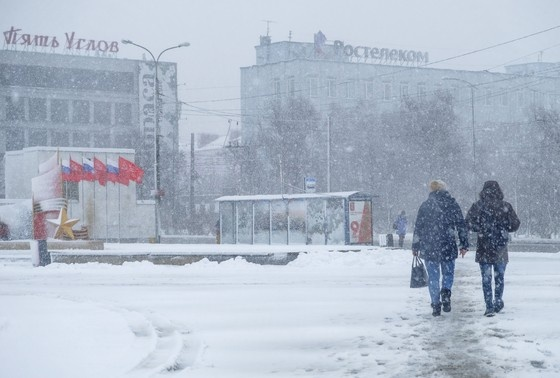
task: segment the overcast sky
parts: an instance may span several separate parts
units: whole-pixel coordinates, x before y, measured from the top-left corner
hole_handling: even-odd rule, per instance
[[[291,30],[293,41],[312,42],[314,33],[321,30],[330,42],[340,40],[353,45],[427,51],[432,62],[490,46],[560,25],[560,1],[554,0],[389,0],[382,1],[364,0],[156,0],[88,0],[0,0],[0,25],[5,32],[13,26],[27,33],[54,36],[63,41],[65,32],[75,32],[80,38],[111,41],[129,39],[148,48],[157,56],[161,50],[185,41],[191,43],[191,47],[168,51],[161,59],[178,63],[179,99],[202,109],[185,108],[180,125],[182,136],[206,131],[226,134],[229,118],[234,126],[239,119],[239,100],[222,101],[239,98],[239,68],[255,64],[255,49],[261,35],[266,35],[268,24],[262,20],[270,20],[270,34],[273,42],[287,40]],[[450,60],[438,66],[459,69],[501,71],[504,65],[538,60],[538,51],[543,51],[543,61],[560,62],[560,28],[546,33],[466,57]],[[141,59],[143,51],[135,47],[120,44],[119,58]],[[218,110],[232,115],[218,117],[212,114]]]

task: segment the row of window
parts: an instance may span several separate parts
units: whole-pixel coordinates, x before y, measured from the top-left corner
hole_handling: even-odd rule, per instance
[[[20,150],[25,147],[42,146],[67,147],[108,148],[136,148],[135,135],[122,133],[113,135],[108,132],[100,132],[90,133],[82,131],[68,131],[37,129],[24,129],[10,127],[6,129],[6,150],[11,151]]]
[[[355,98],[360,97],[368,99],[375,99],[387,101],[391,101],[397,98],[405,98],[413,95],[421,99],[427,95],[427,87],[425,83],[419,83],[414,86],[404,82],[399,84],[397,94],[393,90],[394,84],[390,82],[383,82],[381,90],[376,91],[374,80],[365,80],[361,89],[357,80],[352,80],[341,82],[334,78],[327,78],[326,85],[322,88],[318,77],[308,77],[305,93],[298,93],[304,90],[296,90],[295,77],[289,77],[286,81],[286,91],[282,91],[282,81],[278,78],[274,79],[273,88],[273,93],[278,96],[285,94],[292,96],[299,94],[314,97],[319,97],[323,94],[330,98]],[[531,90],[526,91],[520,90],[511,91],[505,87],[494,91],[485,88],[484,93],[475,93],[475,99],[482,100],[485,105],[498,105],[507,106],[514,104],[521,106],[528,104],[560,104],[560,96],[556,94],[548,94]],[[453,87],[456,97],[465,88]],[[444,89],[440,85],[435,89]]]
[[[5,110],[6,120],[11,121],[50,122],[57,123],[102,124],[109,125],[113,124],[120,125],[132,125],[132,105],[128,103],[99,102],[86,100],[68,100],[41,98],[32,98],[16,96],[5,96]]]
[[[377,93],[373,80],[369,80],[363,81],[363,91],[360,91],[359,81],[351,80],[343,82],[338,81],[334,78],[328,78],[325,87],[321,89],[319,77],[309,77],[307,80],[307,87],[304,94],[310,97],[320,97],[322,93],[331,98],[353,98],[362,97],[368,99],[374,99]],[[274,84],[273,93],[276,95],[281,95],[285,93],[289,95],[296,95],[295,77],[289,77],[286,82],[286,91],[282,92],[282,81],[278,78],[274,79]],[[381,99],[389,101],[394,99],[393,86],[389,81],[383,84],[383,91]],[[421,97],[426,96],[426,86],[423,82],[416,85],[416,96]],[[401,83],[400,88],[400,97],[405,97],[409,96],[409,83]]]
[[[0,86],[15,86],[63,89],[95,91],[107,91],[125,93],[133,93],[135,77],[133,72],[120,72],[85,69],[52,67],[44,66],[33,66],[0,64]]]

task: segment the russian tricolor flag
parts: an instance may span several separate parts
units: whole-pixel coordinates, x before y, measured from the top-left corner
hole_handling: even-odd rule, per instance
[[[70,158],[70,160],[62,160],[62,179],[65,181],[78,182],[82,179],[83,175],[83,169],[81,165]]]
[[[68,181],[68,177],[70,177],[71,171],[70,167],[69,160],[62,160],[61,164],[62,168],[62,172],[63,178],[65,181]]]
[[[84,157],[82,159],[83,179],[83,180],[90,181],[94,181],[94,165],[91,159]]]
[[[114,183],[119,182],[119,170],[117,162],[116,162],[108,157],[106,161],[108,163],[106,164],[107,170],[107,181],[113,182]]]

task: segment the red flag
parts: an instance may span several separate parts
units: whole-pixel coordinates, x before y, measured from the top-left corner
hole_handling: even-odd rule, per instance
[[[142,169],[130,161],[124,158],[119,157],[119,175],[129,180],[134,181],[139,184],[141,184],[144,173]]]
[[[101,161],[95,157],[94,158],[94,179],[98,181],[100,185],[105,186],[107,181],[107,169],[105,164]]]
[[[83,170],[82,165],[77,162],[73,161],[70,157],[70,174],[68,178],[68,181],[78,182],[82,180],[83,178]]]

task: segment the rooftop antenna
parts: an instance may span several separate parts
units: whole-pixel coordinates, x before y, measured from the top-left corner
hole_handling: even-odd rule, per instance
[[[267,32],[266,36],[269,37],[270,35],[270,24],[272,23],[276,23],[275,21],[271,20],[262,20],[262,21],[267,23]]]
[[[289,33],[289,37],[288,38],[290,43],[292,39],[292,32],[290,29]]]

